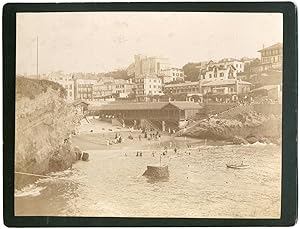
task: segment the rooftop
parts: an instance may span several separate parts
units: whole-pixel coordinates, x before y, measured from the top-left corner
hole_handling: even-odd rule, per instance
[[[279,49],[279,48],[282,49],[283,47],[282,43],[279,42],[275,44],[268,47],[264,48],[260,50],[258,50],[258,52],[267,51],[265,50]]]
[[[196,82],[187,82],[175,84],[171,84],[165,85],[165,88],[177,87],[184,86],[192,86],[199,85],[199,81],[194,81]]]
[[[251,92],[260,91],[261,90],[265,90],[270,91],[268,90],[276,89],[280,88],[280,85],[268,85],[258,88],[252,90]]]
[[[203,85],[201,86],[214,86],[227,85],[231,85],[236,84],[237,81],[239,82],[237,83],[247,85],[251,85],[251,83],[244,81],[238,81],[239,80],[233,79],[227,79],[225,80],[216,80],[207,82],[203,82]]]
[[[90,104],[82,100],[76,100],[71,103],[73,106],[76,106],[80,104],[84,104],[88,105]]]
[[[217,62],[219,63],[223,63],[235,61],[241,61],[235,58],[224,58],[219,61]]]
[[[153,102],[133,103],[126,103],[118,104],[114,103],[108,104],[98,105],[91,105],[87,108],[90,110],[140,110],[160,110],[166,106],[170,104],[176,107],[181,110],[192,109],[199,109],[202,107],[198,104],[193,102],[177,101],[173,101],[171,102]]]

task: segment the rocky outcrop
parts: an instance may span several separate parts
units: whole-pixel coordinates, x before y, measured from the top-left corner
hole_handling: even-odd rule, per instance
[[[243,113],[238,115],[233,119],[223,119],[216,117],[208,120],[204,120],[185,134],[188,136],[207,139],[224,140],[232,141],[235,144],[245,144],[249,143],[252,144],[256,142],[270,143],[270,142],[278,144],[280,142],[281,132],[281,120],[280,115],[267,115],[259,114],[255,112],[248,113]]]
[[[22,80],[22,87],[18,86],[16,106],[15,159],[15,171],[37,174],[45,174],[49,172],[62,170],[71,166],[76,159],[76,155],[72,146],[71,137],[75,127],[78,123],[81,117],[72,106],[67,104],[64,100],[62,90],[59,85],[51,86],[52,82],[48,85],[44,83],[39,85],[39,81],[26,80]],[[34,85],[32,90],[27,89]],[[28,90],[31,93],[24,93]]]
[[[236,145],[243,144],[248,144],[248,141],[243,138],[238,136],[234,136],[232,140],[233,142],[233,144],[238,144]]]

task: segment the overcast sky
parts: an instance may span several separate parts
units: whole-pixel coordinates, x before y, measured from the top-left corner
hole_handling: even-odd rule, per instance
[[[134,54],[155,55],[169,58],[171,65],[175,67],[182,67],[185,63],[213,59],[220,59],[226,57],[259,57],[257,50],[261,49],[263,45],[268,46],[278,42],[282,42],[283,32],[282,14],[250,13],[163,13],[157,12],[153,13],[119,12],[97,12],[93,13],[17,13],[17,73],[36,74],[36,36],[39,40],[39,65],[40,73],[44,73],[61,70],[65,72],[103,72],[126,67],[133,62]]]

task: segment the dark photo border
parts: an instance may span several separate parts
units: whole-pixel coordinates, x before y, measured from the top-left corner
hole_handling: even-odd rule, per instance
[[[296,6],[290,2],[261,2],[259,3],[62,3],[58,4],[52,3],[26,3],[6,4],[3,8],[3,110],[3,184],[4,222],[6,226],[13,227],[70,226],[74,227],[99,226],[129,226],[133,227],[142,226],[210,226],[290,226],[295,224],[297,219],[297,101],[297,80],[298,62],[297,55],[298,51],[297,34],[297,13]],[[192,218],[151,218],[85,217],[29,217],[14,216],[14,169],[15,93],[16,42],[16,13],[21,12],[88,12],[91,11],[142,11],[213,12],[240,12],[283,13],[283,73],[283,101],[282,132],[282,166],[281,219],[220,219]]]

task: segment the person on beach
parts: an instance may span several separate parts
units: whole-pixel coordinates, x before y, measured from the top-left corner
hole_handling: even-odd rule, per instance
[[[139,140],[140,142],[141,140],[141,135],[138,136]]]
[[[141,157],[143,155],[141,151],[140,154]]]
[[[138,150],[136,156],[139,156],[139,153]]]
[[[155,157],[155,153],[153,151],[152,153],[152,157]]]
[[[177,152],[177,148],[175,146],[174,151],[175,155]]]

